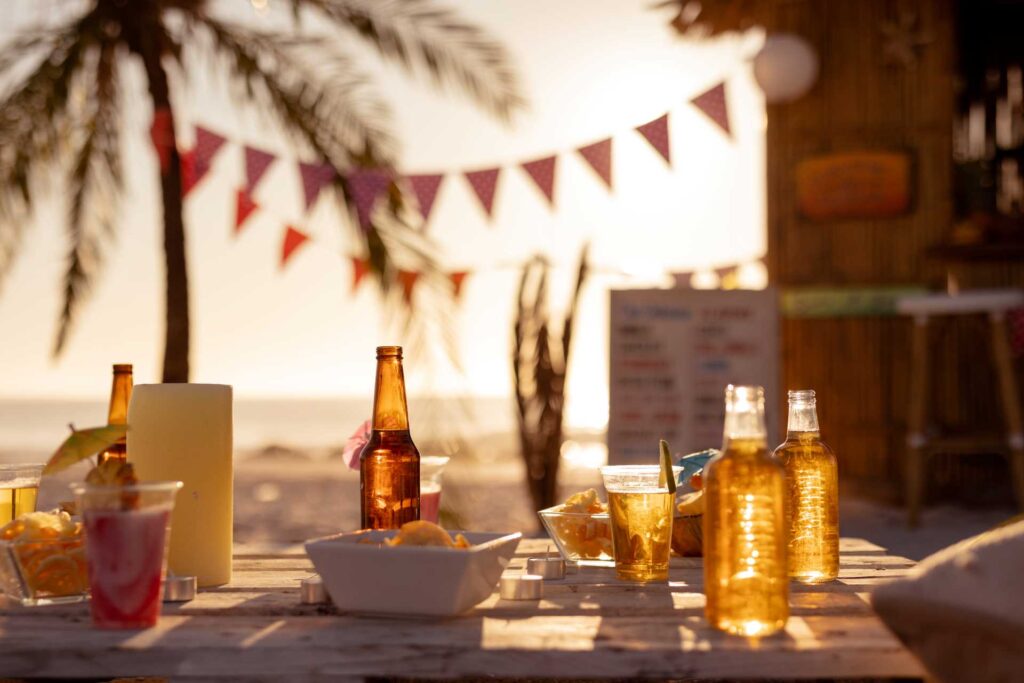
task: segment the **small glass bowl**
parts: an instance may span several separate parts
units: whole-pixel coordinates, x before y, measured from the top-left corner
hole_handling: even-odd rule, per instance
[[[37,606],[76,603],[88,598],[88,589],[84,537],[80,535],[76,537],[33,540],[20,540],[0,541],[0,591],[10,599],[24,606]]]
[[[589,566],[614,566],[610,518],[608,512],[592,513],[563,511],[563,506],[559,505],[539,511],[539,515],[548,534],[554,542],[565,561]]]

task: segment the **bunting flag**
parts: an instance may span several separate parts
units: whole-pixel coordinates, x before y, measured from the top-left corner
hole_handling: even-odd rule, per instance
[[[538,188],[547,199],[550,207],[554,207],[554,196],[555,174],[557,160],[557,156],[553,155],[551,156],[522,163],[521,166],[534,182]]]
[[[500,172],[500,168],[489,169],[467,172],[464,174],[466,178],[480,202],[483,209],[489,218],[492,216],[492,212],[498,177]]]
[[[731,136],[726,97],[725,83],[722,82],[692,99],[691,103],[699,109],[723,130],[727,136]]]
[[[299,247],[309,240],[309,236],[288,224],[282,244],[282,253],[280,265],[283,268]]]
[[[187,196],[192,189],[200,182],[209,170],[209,166],[199,164],[196,157],[196,152],[194,148],[180,153],[180,159],[181,192],[183,198]]]
[[[444,177],[444,174],[423,174],[417,175],[406,176],[411,186],[413,192],[416,198],[420,213],[423,219],[423,227],[425,229],[441,183]]]
[[[411,303],[413,290],[419,278],[420,273],[414,271],[398,270],[398,279],[402,289],[403,299],[407,305]]]
[[[667,113],[641,126],[635,128],[654,148],[664,159],[671,167],[668,119]]]
[[[353,256],[351,260],[353,271],[352,287],[351,291],[355,293],[364,277],[371,271],[369,260]]]
[[[195,151],[196,167],[204,169],[203,174],[212,166],[213,159],[217,153],[227,141],[225,137],[220,135],[201,126],[195,126]]]
[[[236,236],[241,232],[244,224],[248,218],[258,207],[247,189],[241,188],[236,191],[236,207],[234,233]]]
[[[370,231],[372,211],[380,193],[386,190],[391,181],[391,174],[387,171],[379,169],[358,169],[351,172],[348,176],[348,184],[356,210],[360,227],[364,233]]]
[[[166,173],[170,167],[171,159],[171,154],[175,141],[173,116],[171,110],[167,107],[159,107],[154,112],[150,132],[151,140],[159,160],[161,174]]]
[[[247,145],[244,148],[244,157],[246,181],[246,191],[250,194],[254,193],[256,186],[265,173],[276,158],[273,154]]]
[[[587,145],[576,150],[603,181],[608,189],[612,190],[612,137],[607,139]]]
[[[303,189],[305,205],[305,210],[309,211],[319,196],[323,188],[334,180],[335,174],[333,167],[329,164],[315,164],[300,162],[298,163]]]
[[[453,298],[457,300],[460,298],[464,282],[469,273],[466,271],[458,271],[456,272],[451,272],[448,276],[452,284],[453,290]]]

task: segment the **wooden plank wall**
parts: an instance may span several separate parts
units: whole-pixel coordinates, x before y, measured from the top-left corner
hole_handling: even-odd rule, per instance
[[[763,0],[759,9],[770,31],[793,32],[813,43],[820,55],[821,75],[813,91],[797,102],[768,108],[767,163],[769,270],[773,283],[780,287],[924,284],[941,288],[946,267],[925,257],[924,248],[941,240],[951,225],[953,210],[951,137],[954,106],[955,41],[953,0]],[[783,378],[787,388],[816,388],[825,437],[839,452],[844,483],[895,500],[900,490],[908,388],[909,322],[896,317],[864,317],[839,319],[787,320],[783,327]],[[794,166],[805,157],[828,152],[860,149],[899,149],[911,152],[915,164],[914,209],[908,216],[887,220],[852,220],[823,224],[806,221],[796,214]],[[934,389],[937,421],[949,425],[993,422],[992,379],[980,322],[969,321],[936,330],[934,367],[941,380]],[[916,63],[908,67],[886,63],[882,25],[898,21],[901,12],[913,12],[919,29],[931,42],[919,49]],[[939,458],[933,466],[932,493],[941,492],[942,479],[952,486],[962,485],[970,467],[982,466],[981,487],[1006,478],[1002,463]],[[1024,281],[1012,268],[999,275],[990,269],[981,274],[978,284],[996,285]],[[960,275],[970,285],[973,274]]]

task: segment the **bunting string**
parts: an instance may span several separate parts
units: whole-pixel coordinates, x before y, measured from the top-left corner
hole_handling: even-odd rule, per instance
[[[492,220],[504,165],[467,170],[423,173],[395,176],[388,170],[358,167],[347,173],[346,178],[359,227],[365,232],[370,228],[373,211],[391,182],[398,181],[410,191],[422,221],[421,230],[427,229],[445,178],[450,175],[462,175],[487,219]],[[240,143],[243,160],[244,185],[236,190],[233,235],[238,237],[256,212],[265,210],[254,198],[259,183],[279,157],[266,150]],[[227,136],[197,124],[194,147],[180,153],[183,197],[187,196],[208,175],[216,156],[229,140]],[[556,208],[556,186],[559,152],[511,164],[521,168],[551,210]],[[614,191],[613,158],[613,136],[608,136],[573,149],[610,193]],[[704,114],[709,122],[732,141],[725,81],[687,100],[689,104]],[[335,169],[329,164],[296,161],[295,165],[302,188],[304,213],[309,214],[323,190],[335,180]],[[633,128],[664,161],[672,169],[670,111]],[[169,147],[174,124],[169,111],[157,110],[154,116],[150,132],[162,169],[170,162]],[[279,265],[282,270],[313,238],[307,231],[290,221],[281,221],[283,228]],[[464,269],[446,273],[453,297],[458,301],[469,277],[484,270],[521,269],[523,262],[470,270]],[[422,274],[412,270],[399,270],[398,279],[404,301],[411,305],[416,287]],[[359,256],[347,256],[352,268],[351,290],[355,293],[370,271],[370,262]],[[711,270],[723,283],[735,274],[738,264],[728,264]],[[686,285],[687,275],[677,273],[677,284]]]

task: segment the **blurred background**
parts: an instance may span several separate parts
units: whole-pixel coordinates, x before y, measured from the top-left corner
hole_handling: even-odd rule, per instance
[[[111,363],[132,362],[137,384],[168,379],[165,283],[166,168],[188,167],[181,198],[190,302],[186,380],[230,384],[235,388],[236,528],[240,542],[293,542],[355,524],[355,476],[340,459],[341,445],[371,412],[375,345],[404,345],[413,435],[422,452],[452,456],[443,503],[451,523],[491,529],[536,527],[526,487],[512,366],[519,280],[536,255],[548,268],[547,299],[556,330],[569,312],[574,323],[565,390],[559,481],[565,494],[598,482],[595,467],[616,458],[608,426],[628,417],[609,380],[630,356],[617,343],[610,291],[771,290],[757,304],[774,322],[765,334],[747,334],[754,372],[768,372],[772,429],[783,424],[785,388],[816,388],[824,437],[840,454],[845,529],[917,557],[1013,514],[1004,386],[991,354],[986,310],[941,319],[928,339],[928,433],[985,431],[985,447],[936,448],[927,465],[925,532],[905,529],[904,474],[912,405],[911,316],[898,314],[901,296],[1020,285],[1024,239],[1019,159],[1024,126],[1020,47],[1012,36],[1024,3],[946,0],[641,2],[606,0],[329,3],[244,0],[168,3],[166,25],[181,54],[165,57],[174,122],[162,120],[128,29],[99,23],[97,44],[118,43],[116,149],[124,170],[121,191],[88,195],[86,218],[75,224],[75,166],[59,144],[81,150],[81,123],[105,91],[87,78],[75,83],[49,146],[24,146],[36,166],[30,211],[20,205],[18,140],[33,140],[30,107],[15,110],[10,97],[45,56],[46,36],[105,2],[9,2],[1,30],[5,125],[0,156],[6,195],[0,207],[0,457],[8,461],[43,460],[72,423],[82,426],[104,423]],[[283,116],[253,70],[276,77],[315,117]],[[663,333],[660,352],[683,364],[715,352]],[[708,396],[745,377],[738,365],[722,370]],[[366,195],[366,169],[386,169],[387,183]],[[588,268],[576,304],[571,303],[584,244]],[[719,445],[702,431],[693,449]],[[680,440],[694,441],[694,429],[682,421]],[[265,154],[259,172],[249,148]],[[227,35],[250,38],[228,48]]]

